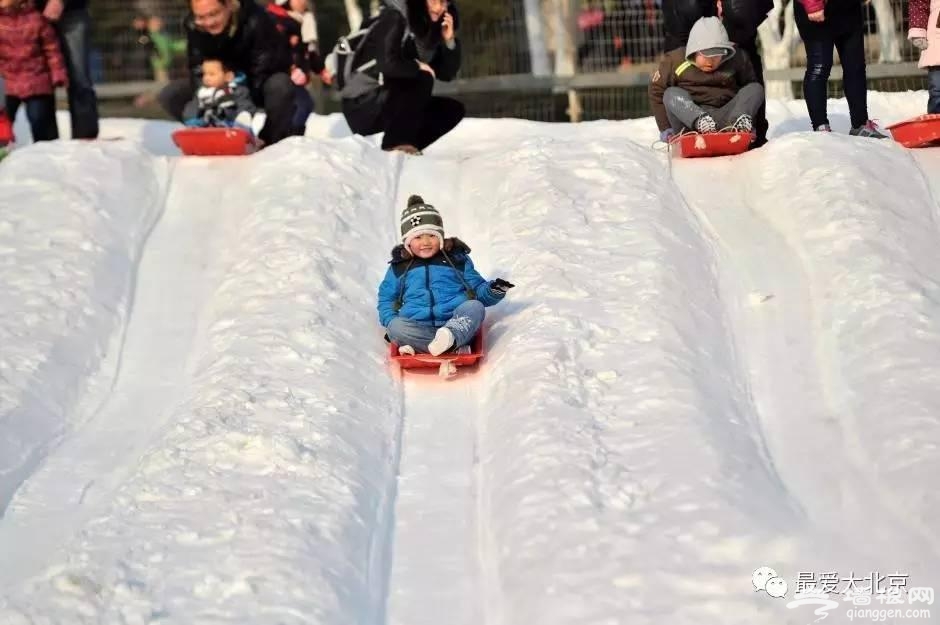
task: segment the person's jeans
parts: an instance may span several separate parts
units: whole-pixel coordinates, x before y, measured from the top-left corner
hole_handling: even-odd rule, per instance
[[[452,351],[470,343],[482,325],[485,315],[485,306],[477,300],[469,300],[457,306],[452,317],[443,327],[447,327],[452,333],[455,339]],[[386,329],[390,341],[402,346],[408,345],[414,348],[416,352],[429,353],[428,345],[434,338],[439,328],[429,324],[399,317],[395,317],[388,325]]]
[[[928,69],[928,114],[934,114],[940,113],[940,67],[935,66]]]
[[[69,83],[67,91],[71,124],[71,134],[73,139],[95,139],[99,133],[99,116],[96,95],[91,78],[90,65],[90,48],[91,18],[87,8],[64,11],[55,27],[58,34],[66,64]]]

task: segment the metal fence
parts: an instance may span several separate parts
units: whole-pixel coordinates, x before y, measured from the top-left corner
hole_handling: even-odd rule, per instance
[[[471,116],[508,117],[553,121],[631,118],[650,114],[645,88],[663,49],[664,37],[659,0],[556,0],[574,8],[563,21],[554,12],[555,0],[542,0],[543,52],[552,63],[558,57],[558,29],[567,27],[574,36],[575,49],[569,52],[575,75],[534,77],[523,0],[507,0],[497,19],[479,21],[460,30],[465,51],[461,79],[452,84],[439,84],[440,92],[453,94],[465,102]],[[96,0],[92,7],[96,23],[92,70],[102,96],[128,99],[133,93],[151,91],[160,81],[185,74],[182,20],[188,9],[188,0],[142,0],[135,4],[119,0]],[[926,73],[916,68],[916,51],[907,40],[907,0],[872,0],[866,7],[866,49],[871,89],[895,91],[925,89]],[[788,42],[781,43],[785,23],[793,18],[784,1],[772,29],[765,25],[760,37],[766,59],[770,47],[786,47],[789,67],[766,70],[767,79],[790,85],[792,95],[799,98],[805,55],[797,34]],[[317,9],[322,48],[328,49],[337,35],[348,32],[342,0],[318,0]],[[841,97],[840,71],[836,67],[830,84],[832,97]],[[320,101],[319,111],[335,110],[335,103]]]

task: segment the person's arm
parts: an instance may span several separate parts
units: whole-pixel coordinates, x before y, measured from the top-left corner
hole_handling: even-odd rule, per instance
[[[662,59],[658,68],[652,77],[649,88],[649,95],[651,107],[660,132],[667,130],[671,127],[663,100],[664,93],[667,88],[672,85],[672,81],[674,74],[674,68],[670,57],[667,56]]]
[[[59,87],[64,87],[68,85],[68,76],[66,67],[64,57],[60,48],[58,37],[50,22],[47,21],[41,17],[37,17],[41,24],[39,33],[40,35],[40,45],[50,71],[53,85]]]
[[[265,81],[274,74],[282,72],[289,75],[292,62],[292,57],[287,40],[278,30],[272,18],[263,10],[258,8],[252,16],[247,19],[243,27],[250,30],[243,35],[249,37],[252,50],[249,71],[249,79],[252,90],[260,92]]]
[[[927,39],[927,29],[930,11],[930,0],[909,0],[909,28],[908,39],[912,40],[917,39]]]
[[[456,19],[451,12],[446,12],[443,18],[442,31],[442,42],[439,46],[431,65],[434,70],[437,79],[443,81],[450,81],[456,78],[461,66],[462,58],[462,46],[456,35]]]
[[[374,26],[375,31],[369,34],[376,37],[375,46],[377,67],[385,78],[417,78],[422,70],[415,59],[405,57],[402,44],[405,34],[406,22],[405,17],[396,11],[386,10]]]
[[[187,65],[189,69],[189,75],[192,92],[194,93],[199,89],[202,84],[202,65],[204,58],[204,53],[201,47],[200,35],[192,28],[187,28]]]
[[[378,301],[377,308],[381,325],[385,328],[398,314],[395,305],[400,289],[400,285],[399,280],[404,280],[404,275],[399,278],[395,276],[393,269],[389,267],[383,280],[380,284],[378,291]]]
[[[474,290],[477,300],[486,306],[491,306],[500,302],[505,296],[505,292],[494,291],[491,287],[491,282],[483,277],[475,268],[471,259],[468,255],[465,259],[464,270],[464,279],[470,287]]]

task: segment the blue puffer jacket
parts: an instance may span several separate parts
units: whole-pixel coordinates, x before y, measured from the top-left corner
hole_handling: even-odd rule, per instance
[[[469,299],[466,287],[460,278],[460,274],[475,294],[475,298],[486,306],[491,306],[502,300],[505,295],[492,291],[490,283],[476,271],[469,256],[470,249],[458,239],[445,239],[445,254],[440,252],[430,259],[413,258],[401,244],[393,249],[389,268],[378,290],[378,309],[380,322],[384,328],[396,316],[436,326],[442,326],[451,318],[456,307]],[[402,305],[396,312],[396,305],[400,292]]]

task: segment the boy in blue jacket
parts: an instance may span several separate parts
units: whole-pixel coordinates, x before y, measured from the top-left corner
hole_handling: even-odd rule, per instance
[[[514,285],[501,279],[488,281],[477,272],[469,256],[470,248],[457,238],[445,239],[441,214],[419,196],[412,195],[400,219],[402,243],[393,249],[389,268],[378,290],[378,308],[380,323],[386,328],[388,340],[399,344],[399,353],[411,355],[417,352],[425,352],[436,356],[448,351],[454,351],[470,343],[482,324],[485,313],[484,308],[500,302]]]

